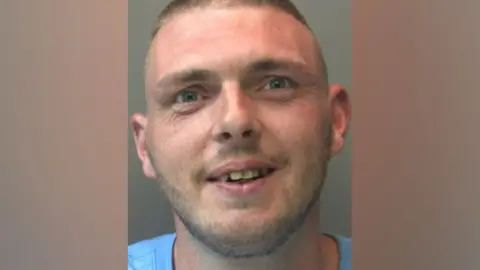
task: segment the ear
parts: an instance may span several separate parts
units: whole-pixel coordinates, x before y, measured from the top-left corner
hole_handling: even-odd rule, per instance
[[[351,107],[348,94],[344,87],[338,84],[330,86],[329,93],[329,100],[331,117],[332,133],[332,139],[330,153],[332,157],[337,154],[343,149],[345,142],[345,138],[349,127],[351,115]]]
[[[146,141],[146,135],[148,120],[144,115],[140,114],[134,114],[131,118],[131,124],[133,131],[133,135],[138,156],[142,164],[143,171],[146,177],[151,178],[156,178],[156,173],[152,164],[153,160],[150,160],[150,156],[148,153],[148,149]]]

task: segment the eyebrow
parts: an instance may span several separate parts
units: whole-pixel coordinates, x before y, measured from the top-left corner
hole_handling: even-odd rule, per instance
[[[307,73],[312,74],[308,69],[306,65],[300,62],[288,60],[268,58],[263,58],[249,63],[246,67],[242,69],[241,76],[248,76],[254,74],[272,72],[282,70],[300,70]],[[166,88],[172,85],[181,85],[196,82],[205,81],[218,76],[214,71],[206,69],[196,68],[192,68],[181,71],[174,72],[165,76],[156,83],[156,89]]]
[[[245,70],[245,74],[249,75],[250,74],[262,73],[283,70],[299,70],[310,73],[304,63],[288,60],[268,58],[264,58],[266,59],[261,59],[253,62],[248,65]]]
[[[172,73],[167,75],[160,80],[156,84],[156,89],[161,89],[172,85],[185,84],[193,82],[205,81],[214,76],[214,73],[211,71],[203,69],[199,69],[193,68],[195,69],[189,69]]]

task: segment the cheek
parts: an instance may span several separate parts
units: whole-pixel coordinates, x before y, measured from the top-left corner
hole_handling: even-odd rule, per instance
[[[272,122],[272,131],[282,143],[291,152],[302,152],[302,154],[307,154],[313,150],[318,148],[323,142],[324,135],[327,130],[325,125],[326,119],[326,115],[318,104],[300,103],[285,110],[279,115],[277,110],[275,119],[281,119],[281,121],[276,120]]]
[[[161,122],[157,123],[152,133],[151,140],[156,161],[156,166],[168,180],[171,178],[185,178],[187,173],[190,173],[200,155],[202,147],[202,139],[204,136],[197,122],[188,123],[167,123]]]
[[[320,172],[316,171],[321,164],[323,158],[325,158],[325,152],[328,147],[325,139],[327,130],[326,121],[326,116],[319,107],[317,102],[317,105],[301,104],[305,106],[299,106],[287,111],[279,117],[283,121],[272,121],[272,133],[280,143],[283,149],[288,156],[291,168],[290,168],[287,186],[287,190],[303,190],[312,185],[298,185],[299,179],[312,183],[316,183]]]

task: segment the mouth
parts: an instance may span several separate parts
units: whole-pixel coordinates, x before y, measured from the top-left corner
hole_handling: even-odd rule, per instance
[[[237,184],[243,184],[251,182],[259,179],[264,178],[274,173],[276,169],[274,168],[265,167],[261,168],[257,168],[249,169],[245,170],[231,171],[224,173],[217,177],[213,177],[207,178],[207,181],[212,182],[219,182]]]

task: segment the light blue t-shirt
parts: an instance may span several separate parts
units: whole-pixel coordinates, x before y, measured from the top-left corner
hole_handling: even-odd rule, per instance
[[[128,247],[128,270],[173,270],[173,247],[176,234],[167,234],[152,239],[146,240],[133,244]],[[351,238],[348,238],[333,234],[327,234],[337,241],[340,259],[339,270],[351,270]]]

